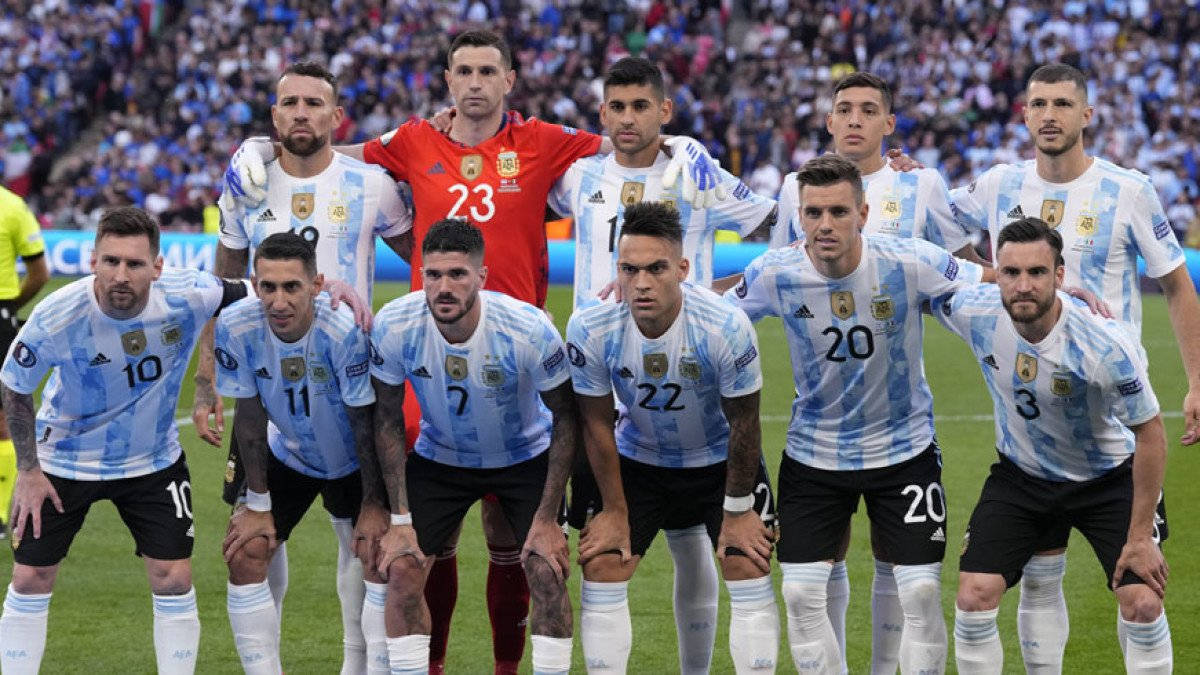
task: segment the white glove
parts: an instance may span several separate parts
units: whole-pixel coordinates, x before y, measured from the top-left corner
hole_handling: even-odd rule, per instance
[[[702,144],[692,138],[684,136],[674,136],[664,142],[671,150],[671,158],[664,172],[662,180],[664,189],[672,188],[677,177],[682,174],[683,182],[680,188],[682,198],[692,204],[695,209],[708,208],[728,197],[728,192],[722,184],[719,162],[710,155]]]
[[[266,164],[275,159],[275,147],[268,136],[256,136],[247,139],[240,145],[232,157],[224,178],[227,191],[239,202],[250,207],[257,206],[265,200],[267,195],[267,185]]]

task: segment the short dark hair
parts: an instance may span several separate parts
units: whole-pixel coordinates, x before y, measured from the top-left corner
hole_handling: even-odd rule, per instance
[[[665,94],[664,80],[661,71],[649,60],[639,57],[625,57],[613,64],[606,73],[603,87],[605,91],[612,86],[649,85],[659,99],[664,98]]]
[[[683,237],[679,211],[668,203],[656,201],[648,201],[634,204],[626,208],[621,229],[621,236],[645,236],[661,238],[682,246]]]
[[[1064,260],[1062,255],[1063,239],[1059,233],[1040,218],[1029,216],[1012,222],[1005,226],[999,233],[996,246],[997,257],[1001,248],[1008,243],[1028,243],[1040,241],[1044,241],[1055,251],[1055,266],[1064,266]]]
[[[316,256],[313,246],[301,236],[290,232],[278,232],[265,238],[254,251],[255,269],[259,260],[300,260],[306,273],[312,278],[317,274]]]
[[[797,171],[798,194],[797,198],[802,203],[800,198],[804,186],[830,186],[844,181],[849,183],[854,191],[856,204],[863,204],[863,187],[860,173],[856,165],[849,160],[835,154],[825,154],[809,160]]]
[[[106,236],[117,236],[121,237],[144,236],[148,238],[152,254],[157,256],[159,252],[160,230],[158,223],[147,212],[140,208],[132,206],[122,206],[107,210],[101,218],[96,231],[95,240],[96,244]]]
[[[282,73],[277,83],[290,74],[315,78],[323,80],[329,84],[332,88],[333,100],[336,105],[338,98],[338,89],[336,77],[322,64],[316,61],[302,61],[288,66]]]
[[[1073,82],[1083,94],[1086,101],[1088,95],[1087,78],[1081,71],[1073,66],[1062,63],[1055,63],[1041,66],[1030,75],[1026,88],[1034,82],[1050,83]]]
[[[858,71],[841,78],[833,88],[833,98],[836,99],[838,93],[849,88],[870,88],[878,90],[882,100],[883,106],[888,113],[892,112],[893,96],[889,86],[883,79],[869,72],[863,71]]]
[[[422,256],[439,252],[445,253],[458,252],[482,259],[484,252],[484,240],[481,231],[474,225],[464,219],[449,218],[436,221],[428,231],[422,243]]]
[[[511,49],[503,38],[498,34],[489,30],[468,30],[457,35],[451,43],[447,56],[447,63],[449,68],[455,52],[462,47],[495,47],[500,53],[502,61],[506,69],[512,69],[512,60]]]

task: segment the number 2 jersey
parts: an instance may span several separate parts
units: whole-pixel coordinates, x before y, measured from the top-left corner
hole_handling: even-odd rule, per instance
[[[1159,406],[1150,384],[1138,348],[1119,322],[1094,316],[1086,306],[1059,292],[1062,314],[1050,333],[1035,345],[1020,337],[1002,304],[999,289],[993,285],[979,285],[935,302],[934,314],[944,326],[967,341],[976,358],[994,402],[995,430],[998,450],[1030,475],[1053,481],[1084,481],[1100,476],[1124,462],[1135,450],[1134,434],[1128,427],[1146,422],[1159,414]]]
[[[197,337],[206,322],[225,304],[245,295],[245,285],[225,282],[203,271],[167,267],[152,284],[147,305],[138,316],[123,321],[104,315],[95,296],[93,275],[77,280],[50,294],[36,306],[12,347],[0,376],[6,386],[19,393],[32,394],[46,373],[50,373],[35,422],[39,460],[45,473],[74,480],[112,480],[149,474],[171,466],[182,455],[175,418],[181,384]]]
[[[268,415],[267,440],[271,451],[280,462],[305,475],[322,479],[335,479],[348,475],[358,468],[354,431],[345,408],[371,405],[375,399],[369,376],[368,339],[354,324],[352,312],[344,305],[336,311],[330,308],[327,295],[319,295],[315,302],[313,324],[303,338],[291,343],[280,340],[268,325],[261,301],[256,297],[246,298],[223,311],[217,321],[215,338],[218,390],[222,395],[238,398],[259,397]]]
[[[429,309],[424,292],[414,292],[389,302],[375,317],[372,333],[371,375],[390,385],[397,386],[408,380],[421,406],[420,432],[413,452],[438,463],[467,468],[494,468],[514,465],[539,455],[549,447],[552,418],[539,393],[552,390],[569,379],[564,347],[558,332],[540,309],[498,292],[480,291],[477,301],[481,307],[479,322],[472,336],[464,343],[450,344],[443,337]]]
[[[851,274],[835,280],[818,273],[803,246],[768,251],[748,265],[741,283],[724,295],[754,320],[770,314],[782,318],[789,345],[796,391],[785,451],[796,461],[824,470],[862,470],[894,465],[918,455],[934,440],[933,401],[924,373],[922,304],[981,280],[982,267],[953,257],[946,250],[920,239],[905,239],[884,235],[863,235],[861,264]]]
[[[615,433],[618,453],[636,461],[661,467],[686,468],[708,466],[728,458],[729,428],[720,400],[748,395],[761,390],[762,381],[756,334],[746,314],[729,307],[719,296],[703,288],[684,282],[682,307],[672,326],[659,338],[646,338],[635,323],[627,303],[595,305],[575,311],[566,328],[574,392],[587,396],[604,396],[615,392],[620,414]]]

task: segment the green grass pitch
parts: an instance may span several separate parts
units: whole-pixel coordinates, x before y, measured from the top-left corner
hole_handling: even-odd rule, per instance
[[[110,503],[96,504],[61,569],[51,608],[43,673],[152,673],[151,603],[142,564],[132,555],[133,542]],[[1200,627],[1190,619],[1200,615],[1200,597],[1195,580],[1200,570],[1200,505],[1192,500],[1200,480],[1200,463],[1177,441],[1183,429],[1178,411],[1187,385],[1162,296],[1146,297],[1144,342],[1151,359],[1151,378],[1164,409],[1170,446],[1166,487],[1172,533],[1165,547],[1172,574],[1167,597],[1178,672],[1200,667]],[[949,509],[943,600],[948,626],[952,626],[959,542],[994,453],[991,405],[979,372],[964,343],[933,324],[926,333],[925,368],[934,393]],[[296,530],[289,544],[290,586],[285,604],[282,648],[284,669],[290,674],[338,672],[341,656],[341,626],[334,582],[335,542],[327,517],[318,504]],[[190,426],[180,430],[192,473],[196,542],[193,564],[203,628],[198,673],[240,673],[225,610],[226,573],[219,549],[229,511],[219,498],[225,454],[200,442]],[[1065,586],[1072,624],[1065,671],[1105,673],[1122,671],[1115,635],[1116,605],[1087,542],[1076,534],[1071,541]],[[659,536],[632,581],[630,594],[634,631],[631,672],[677,672],[670,559]],[[474,674],[491,672],[490,632],[485,606],[486,553],[476,512],[469,515],[459,550],[460,593],[451,635],[447,671]],[[766,383],[763,404],[763,446],[773,476],[777,472],[793,391],[786,345],[779,320],[767,319],[758,325]],[[849,560],[852,595],[847,623],[850,670],[857,673],[869,670],[871,561],[864,510],[856,514]],[[1021,660],[1015,635],[1016,592],[1007,594],[999,617],[1007,672],[1021,672]],[[722,589],[720,625],[712,672],[731,673],[727,631],[728,601]],[[565,327],[570,305],[570,288],[553,287],[548,302],[560,328]],[[403,284],[379,283],[375,292],[378,304],[405,291]],[[779,672],[793,672],[784,629],[779,652]],[[190,375],[186,380],[178,415],[189,418],[192,395]],[[572,601],[578,613],[579,569],[571,574]],[[584,671],[577,639],[574,667]],[[528,648],[522,672],[529,672]],[[5,564],[3,583],[11,572]]]

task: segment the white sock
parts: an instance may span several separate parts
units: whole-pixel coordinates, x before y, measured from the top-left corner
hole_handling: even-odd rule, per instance
[[[1118,605],[1117,612],[1117,633],[1119,645],[1122,653],[1123,659],[1126,655],[1126,645],[1128,637],[1128,633],[1126,623],[1122,619],[1120,609]]]
[[[966,611],[956,607],[954,635],[955,641],[956,664],[960,675],[999,675],[1003,669],[1003,651],[996,621],[998,609],[979,611]]]
[[[427,675],[429,669],[430,635],[424,634],[415,634],[397,637],[387,637],[387,645],[390,665],[391,675]]]
[[[892,568],[904,617],[904,625],[899,652],[900,669],[905,675],[919,673],[933,675],[945,672],[948,647],[946,630],[941,601],[941,562],[917,565],[897,565]]]
[[[268,565],[267,580],[276,610],[280,627],[282,623],[282,607],[287,590],[289,578],[288,569],[287,541],[279,542],[279,544]]]
[[[585,579],[582,583],[581,596],[580,637],[588,673],[603,672],[625,673],[632,645],[632,631],[627,594],[628,582],[593,582]]]
[[[843,559],[842,561],[834,561],[827,589],[827,612],[842,656],[841,673],[848,674],[848,666],[846,660],[845,625],[850,596],[850,587],[846,563]]]
[[[4,602],[3,613],[0,617],[0,672],[13,675],[37,675],[46,645],[48,611],[51,594],[19,594],[9,584]]]
[[[533,675],[567,675],[570,671],[573,642],[572,637],[554,637],[535,634],[531,636],[532,648],[532,669]]]
[[[904,614],[900,604],[892,563],[875,560],[875,570],[872,582],[871,622],[872,632],[871,675],[894,675],[899,665],[899,655],[904,619]]]
[[[189,675],[195,671],[201,629],[195,591],[194,586],[183,595],[153,595],[153,634],[156,653],[158,675]]]
[[[1017,622],[1021,651],[1027,673],[1031,675],[1056,675],[1061,672],[1069,630],[1068,612],[1062,588],[1062,582],[1065,572],[1066,554],[1053,555],[1035,555],[1026,564],[1023,569]]]
[[[1123,626],[1127,636],[1125,650],[1125,664],[1127,673],[1141,675],[1167,675],[1172,672],[1173,664],[1172,641],[1164,610],[1155,621],[1148,623],[1129,622],[1119,617],[1119,621]]]
[[[712,552],[711,541],[703,524],[682,530],[666,530],[666,539],[674,564],[674,613],[677,632],[680,669],[682,675],[691,675],[708,673],[711,663],[717,627],[718,593],[718,575]]]
[[[361,623],[365,591],[362,566],[352,549],[353,525],[351,519],[331,518],[331,524],[336,535],[338,543],[338,555],[336,577],[337,591],[341,609],[343,629],[343,661],[341,675],[358,675],[366,669],[366,644]]]
[[[255,584],[236,585],[231,583],[227,584],[227,609],[237,651],[246,675],[278,675],[281,671],[278,636],[278,618],[268,582],[264,581]]]
[[[364,582],[365,590],[361,621],[362,630],[366,644],[366,673],[390,673],[385,622],[385,609],[387,584],[381,583]]]
[[[725,582],[730,598],[730,615],[729,646],[736,673],[740,675],[757,672],[775,672],[779,635],[779,625],[772,579],[769,575],[754,579]]]
[[[834,673],[840,671],[842,657],[828,616],[826,603],[828,580],[832,570],[832,564],[825,562],[782,563],[783,577],[782,589],[788,616],[788,634],[790,649],[795,667],[799,673]]]

